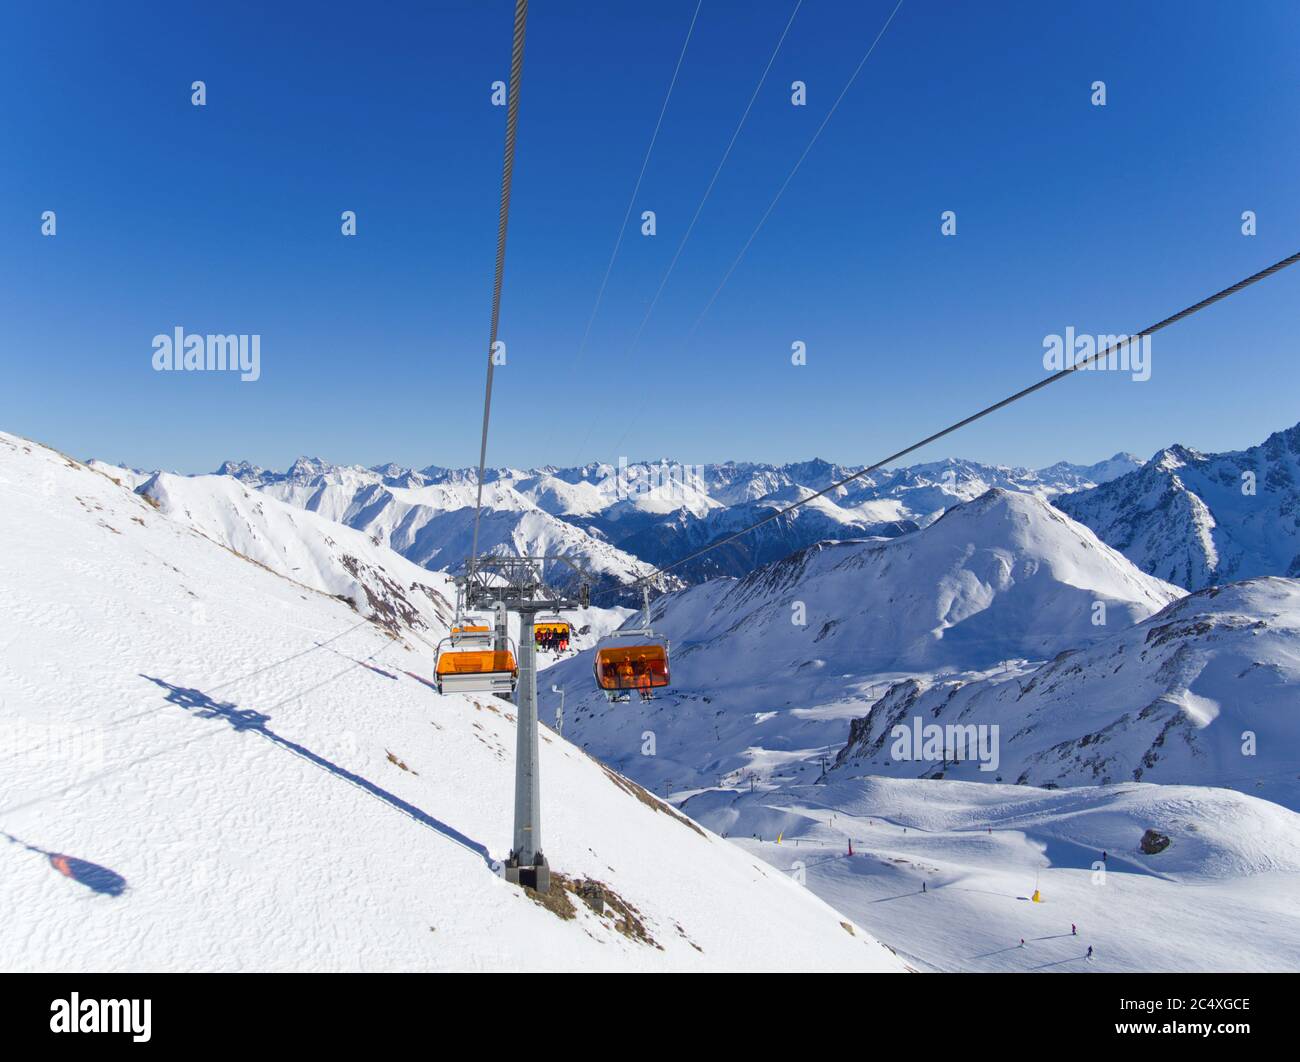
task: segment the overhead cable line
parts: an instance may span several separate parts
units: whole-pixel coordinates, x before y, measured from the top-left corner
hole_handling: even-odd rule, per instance
[[[592,329],[602,303],[605,292],[622,244],[642,184],[688,48],[690,43],[703,0],[698,0],[663,102],[630,197],[599,289],[572,367],[575,372],[583,359]]]
[[[516,138],[520,85],[523,59],[528,0],[516,0],[507,109],[507,115],[494,280],[486,376],[485,395],[474,522],[469,568],[473,570],[477,562],[478,546],[495,362],[495,350],[498,332]]]
[[[777,42],[716,168],[700,202],[650,303],[629,347],[629,354],[633,351],[661,296],[725,165],[795,19],[804,0],[796,0],[794,8]]]
[[[603,278],[575,360],[575,366],[582,359],[595,319],[598,314],[609,279],[627,230],[627,226],[646,172],[693,33],[703,0],[698,0],[688,31],[677,60],[666,94],[631,195]]]
[[[839,489],[1030,395],[1103,359],[1109,359],[1127,345],[1152,335],[1288,267],[1300,261],[1300,251],[1240,281],[1090,355],[1001,400],[914,443],[790,505],[775,511],[745,528],[718,541],[700,548],[633,581],[606,592],[614,592],[647,583],[711,551],[734,542],[760,527]]]
[[[854,83],[895,17],[903,2],[899,0],[895,6],[815,132],[809,142],[773,198],[760,220],[734,260],[692,327],[692,333],[709,310],[742,260],[832,117]]]
[[[805,148],[779,188],[755,227],[724,275],[721,281],[690,329],[686,338],[690,339],[722,291],[770,216],[842,101],[845,97],[901,7],[904,0],[898,0],[895,6],[809,141]],[[615,445],[618,450],[646,407],[644,401],[641,408],[625,422],[623,434]]]

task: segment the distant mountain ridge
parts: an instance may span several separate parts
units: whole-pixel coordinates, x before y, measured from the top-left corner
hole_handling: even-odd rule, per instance
[[[714,543],[860,472],[858,468],[816,459],[785,464],[730,462],[687,466],[665,461],[529,469],[491,468],[485,474],[484,548],[561,553],[586,565],[595,575],[623,584],[648,570]],[[894,537],[929,524],[951,506],[967,502],[994,487],[1051,498],[1140,467],[1131,455],[1120,454],[1091,466],[1062,463],[1040,470],[949,460],[867,474],[772,520],[752,534],[674,571],[668,586],[697,583],[718,576],[740,576],[820,541]],[[225,461],[216,472],[294,505],[317,512],[375,536],[416,563],[436,570],[453,571],[468,550],[477,480],[476,469],[433,466],[415,469],[391,463],[368,467],[338,465],[304,455],[281,473],[241,461]]]
[[[1144,571],[1191,590],[1264,575],[1300,576],[1300,429],[1300,425],[1270,435],[1265,442],[1242,451],[1208,455],[1178,444],[1164,449],[1139,468],[1096,487],[1054,499],[1058,508],[1094,529],[1103,540],[1126,555]]]
[[[760,520],[773,517],[752,533],[674,569],[670,585],[691,585],[720,576],[740,576],[818,542],[894,537],[928,525],[949,509],[996,488],[1038,496],[1079,521],[1149,574],[1189,590],[1264,575],[1300,576],[1300,430],[1299,424],[1243,451],[1208,455],[1180,443],[1164,448],[1147,462],[1123,452],[1091,465],[1060,462],[1038,469],[948,459],[874,472],[828,491],[862,469],[818,459],[781,464],[731,461],[686,467],[669,461],[487,469],[484,496],[492,536],[487,549],[554,549],[590,567],[599,578],[618,584],[727,538]],[[216,472],[374,535],[421,566],[452,571],[468,549],[466,513],[477,493],[475,469],[430,465],[418,470],[390,462],[365,469],[303,456],[284,471],[270,471],[245,461],[225,461]],[[828,493],[790,512],[780,511],[821,491]],[[120,468],[122,478],[142,482],[148,475]]]

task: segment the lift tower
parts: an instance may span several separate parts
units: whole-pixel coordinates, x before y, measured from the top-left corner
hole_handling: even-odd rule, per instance
[[[461,582],[467,608],[520,614],[519,657],[519,677],[515,694],[517,735],[513,846],[505,870],[506,880],[546,893],[550,887],[550,870],[542,849],[541,833],[536,651],[534,628],[537,613],[588,608],[590,601],[590,584],[585,572],[567,558],[556,556],[535,557],[487,555],[470,564]],[[543,581],[548,565],[561,565],[572,570],[576,596],[569,596]],[[506,631],[502,623],[497,627],[498,648],[505,648]]]

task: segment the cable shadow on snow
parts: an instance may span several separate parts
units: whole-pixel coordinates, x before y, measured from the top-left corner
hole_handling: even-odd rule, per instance
[[[143,678],[157,685],[166,692],[166,700],[199,718],[224,720],[237,732],[253,732],[274,744],[359,788],[422,825],[480,857],[490,869],[495,869],[495,863],[485,846],[431,815],[365,778],[323,757],[302,745],[278,734],[269,728],[270,716],[252,709],[242,709],[232,703],[216,701],[200,690],[173,685],[159,678],[141,674]]]
[[[370,661],[374,658],[359,659],[336,649],[328,648],[322,643],[317,643],[319,647],[327,648],[327,651],[369,671],[380,676],[398,682],[398,676],[377,666]]]
[[[403,672],[406,675],[436,692],[437,688],[435,683],[429,679],[408,670]]]
[[[0,835],[30,852],[43,855],[57,872],[97,893],[114,897],[120,896],[127,888],[126,880],[117,872],[97,864],[61,853],[52,852],[27,843],[1,830]]]

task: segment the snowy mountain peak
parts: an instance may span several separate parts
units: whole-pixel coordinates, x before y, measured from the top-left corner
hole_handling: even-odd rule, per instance
[[[227,460],[216,469],[215,475],[232,477],[243,482],[258,482],[266,475],[266,470],[247,461],[240,461],[236,462]]]
[[[1148,463],[1157,469],[1173,471],[1203,460],[1205,456],[1192,449],[1179,444],[1175,444],[1156,453]]]
[[[1123,552],[1143,570],[1190,590],[1262,575],[1300,576],[1300,427],[1272,434],[1265,442],[1243,451],[1208,454],[1178,444],[1166,448],[1140,469],[1097,487],[1058,498],[1057,506],[1094,529],[1103,540]]]
[[[1145,619],[1180,597],[1180,590],[1145,575],[1092,533],[1037,497],[994,488],[927,527],[891,539],[818,543],[738,579],[716,579],[657,600],[651,621],[674,645],[674,688],[664,697],[675,719],[672,735],[661,734],[656,763],[638,765],[635,737],[665,709],[658,700],[643,710],[625,707],[612,714],[597,694],[577,702],[574,732],[595,751],[632,771],[668,771],[679,784],[690,772],[749,770],[755,719],[761,719],[767,748],[805,749],[843,738],[845,705],[861,701],[860,686],[877,684],[880,675],[995,669],[1005,661],[1048,660],[1064,650],[1095,643],[1115,630]],[[559,680],[589,670],[591,661],[581,657],[556,667]]]
[[[294,462],[286,473],[287,477],[293,479],[305,479],[324,474],[333,470],[337,467],[317,457],[300,456]]]

